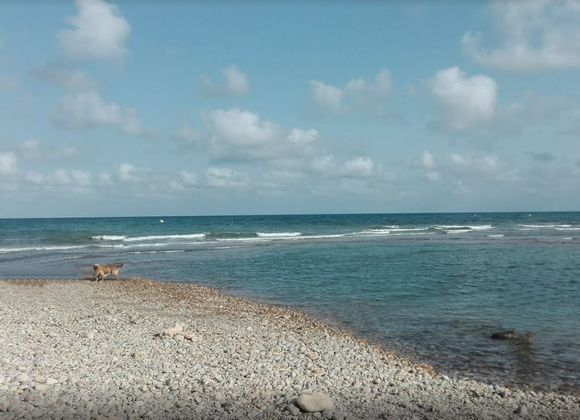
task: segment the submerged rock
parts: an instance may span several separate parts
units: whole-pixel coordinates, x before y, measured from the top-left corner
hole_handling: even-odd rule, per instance
[[[502,340],[511,339],[516,337],[516,333],[515,330],[510,330],[506,331],[493,333],[490,338],[498,340]]]

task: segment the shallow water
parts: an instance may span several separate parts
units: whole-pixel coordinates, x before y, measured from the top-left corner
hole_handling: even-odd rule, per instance
[[[123,276],[136,275],[166,280],[193,281],[267,302],[289,305],[354,331],[359,335],[413,359],[434,365],[448,374],[471,377],[508,384],[527,384],[534,387],[580,390],[580,213],[498,213],[486,214],[355,215],[183,217],[138,218],[52,219],[0,220],[0,278],[58,277],[75,278],[91,275],[91,264],[98,262],[125,262]],[[490,340],[491,333],[513,328],[520,332],[533,331],[534,342]]]

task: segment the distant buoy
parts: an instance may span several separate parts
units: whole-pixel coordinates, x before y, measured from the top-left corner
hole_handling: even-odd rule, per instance
[[[160,223],[165,223],[164,219],[160,219]]]

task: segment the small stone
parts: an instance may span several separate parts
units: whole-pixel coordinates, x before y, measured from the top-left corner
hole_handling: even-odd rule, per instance
[[[16,379],[18,382],[23,383],[27,382],[29,379],[28,375],[24,374],[26,373],[20,373],[16,378]]]
[[[293,416],[297,416],[300,414],[300,410],[296,405],[292,404],[288,404],[286,408],[287,411]]]
[[[38,408],[36,408],[32,410],[30,414],[32,418],[38,418],[42,417],[44,413]]]
[[[300,395],[296,401],[298,406],[302,411],[307,412],[321,412],[327,410],[334,410],[334,405],[330,398],[326,395],[319,392],[313,393],[304,393]]]
[[[194,332],[188,331],[182,334],[184,338],[185,339],[191,341],[195,340],[196,337]]]
[[[52,378],[47,378],[46,383],[46,384],[51,385],[57,384],[59,382],[56,379]]]
[[[514,413],[519,415],[522,416],[526,416],[527,414],[527,409],[524,405],[520,405],[522,406],[517,407]]]
[[[47,390],[49,388],[48,385],[44,384],[36,384],[34,387],[34,389],[39,390],[37,391],[43,392]]]
[[[177,334],[181,333],[183,330],[183,325],[182,325],[178,323],[174,326],[175,327],[169,328],[163,331],[163,335],[170,336],[168,337],[173,337]]]

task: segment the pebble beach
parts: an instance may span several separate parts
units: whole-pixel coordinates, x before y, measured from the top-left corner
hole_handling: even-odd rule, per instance
[[[546,419],[580,419],[580,400],[578,396],[511,388],[443,376],[426,365],[417,365],[359,339],[349,333],[324,324],[296,311],[225,295],[213,289],[194,285],[132,278],[118,281],[62,280],[0,280],[0,418],[95,418],[304,419],[317,418],[340,419],[503,419],[507,418]]]

